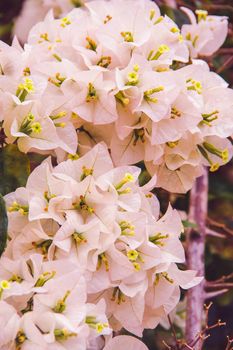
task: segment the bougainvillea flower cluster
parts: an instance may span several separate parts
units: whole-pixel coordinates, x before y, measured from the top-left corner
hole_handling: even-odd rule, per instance
[[[112,330],[117,331],[123,327],[134,334],[141,336],[144,328],[155,328],[177,304],[180,298],[180,287],[186,289],[200,282],[201,277],[196,277],[196,271],[180,270],[176,264],[185,262],[184,250],[179,238],[182,231],[182,225],[178,212],[169,206],[165,216],[159,217],[159,202],[150,191],[154,185],[154,179],[141,188],[138,183],[140,169],[134,166],[126,166],[114,167],[106,146],[100,143],[78,160],[66,160],[53,168],[49,157],[30,174],[25,188],[19,188],[14,192],[4,196],[9,214],[9,241],[4,255],[0,261],[0,290],[2,307],[9,316],[4,322],[12,322],[12,329],[6,331],[8,335],[3,337],[1,345],[12,346],[12,349],[33,349],[39,342],[38,349],[68,349],[72,346],[78,349],[86,349],[97,337],[110,335]]]
[[[227,32],[227,21],[225,17],[209,16],[206,11],[197,11],[195,16],[189,9],[182,9],[189,17],[192,24],[184,24],[181,29],[168,16],[162,16],[157,5],[148,0],[51,1],[38,2],[41,16],[51,8],[44,20],[33,27],[23,48],[16,37],[11,46],[0,41],[0,120],[6,143],[16,144],[21,152],[43,154],[46,158],[29,176],[25,187],[18,188],[4,197],[8,214],[8,239],[6,249],[0,260],[0,349],[5,350],[116,350],[120,348],[130,350],[146,350],[146,346],[135,337],[115,336],[122,328],[141,338],[144,329],[154,329],[158,324],[167,325],[167,315],[173,313],[180,299],[180,288],[188,289],[198,284],[203,278],[194,271],[185,269],[185,254],[180,238],[183,228],[179,213],[169,205],[165,214],[161,215],[158,200],[152,191],[157,186],[172,192],[186,193],[207,165],[213,172],[232,157],[232,147],[228,137],[233,134],[232,111],[232,91],[221,77],[210,70],[208,64],[200,57],[213,54],[224,42]],[[139,186],[142,161],[152,178],[143,186]],[[26,16],[34,9],[34,0],[25,2]],[[15,28],[16,34],[24,20],[23,13]]]
[[[128,165],[143,161],[151,175],[157,174],[157,186],[162,187],[172,192],[185,192],[190,189],[196,177],[200,176],[204,165],[215,171],[232,157],[232,147],[227,138],[233,133],[233,125],[231,121],[232,91],[220,76],[210,71],[208,65],[196,55],[209,55],[217,50],[226,37],[227,21],[225,17],[210,16],[204,11],[197,11],[197,21],[194,14],[185,8],[193,24],[186,24],[180,29],[168,16],[161,16],[160,11],[156,4],[150,1],[115,0],[111,1],[99,0],[85,3],[84,7],[74,9],[61,18],[54,19],[53,13],[49,12],[44,21],[33,26],[23,50],[15,39],[11,47],[1,43],[1,104],[3,124],[8,142],[16,142],[22,152],[37,152],[55,154],[59,161],[82,154],[99,142],[104,140],[109,147],[115,165]]]

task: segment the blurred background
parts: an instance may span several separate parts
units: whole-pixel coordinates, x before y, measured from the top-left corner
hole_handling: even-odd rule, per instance
[[[209,208],[208,221],[209,227],[219,232],[219,236],[215,237],[211,236],[207,237],[206,252],[205,260],[206,264],[206,280],[212,281],[229,274],[233,272],[233,163],[232,161],[225,166],[220,168],[218,172],[210,174],[209,202]],[[197,9],[206,9],[210,14],[227,16],[229,19],[229,32],[227,40],[221,49],[215,54],[207,60],[212,70],[219,74],[233,87],[233,0],[205,1],[196,1],[169,0],[165,1],[155,1],[160,6],[162,14],[166,14],[170,17],[179,25],[189,22],[187,18],[179,9],[181,5],[189,8],[194,11]],[[28,157],[19,152],[14,145],[0,148],[0,176],[1,180],[0,191],[3,194],[14,190],[20,186],[24,186],[31,167],[35,167],[41,160],[40,156],[32,155],[28,161]],[[229,285],[229,291],[213,300],[213,305],[210,310],[209,324],[213,324],[219,319],[226,322],[226,327],[217,328],[211,333],[211,337],[205,342],[204,350],[221,350],[226,348],[227,336],[233,337],[233,278],[228,281]],[[0,39],[9,44],[12,42],[12,30],[15,18],[20,14],[24,1],[22,0],[0,0]],[[155,330],[145,331],[144,340],[151,350],[161,350],[166,348],[161,342],[164,340],[170,345],[174,342],[170,330],[166,330],[160,326]],[[163,190],[155,190],[161,202],[162,212],[166,210],[169,200],[175,208],[184,211],[188,211],[189,194],[185,195],[178,195],[170,194]],[[181,306],[177,316],[179,321],[175,327],[178,336],[182,337],[182,323],[184,323],[184,315],[185,306]],[[0,128],[0,146],[2,145],[1,132]],[[183,238],[185,245],[185,234]]]

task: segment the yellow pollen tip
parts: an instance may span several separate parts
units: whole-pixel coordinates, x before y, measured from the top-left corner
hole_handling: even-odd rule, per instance
[[[173,33],[179,33],[180,32],[179,28],[175,27],[173,27],[173,29],[172,27],[170,31]]]
[[[132,174],[128,173],[126,173],[123,179],[125,181],[129,182],[133,182],[134,180],[134,178]]]
[[[31,128],[33,132],[38,134],[39,133],[42,131],[42,128],[40,123],[38,122],[36,122],[32,124],[31,127]]]
[[[139,253],[135,250],[130,250],[127,252],[127,256],[129,260],[133,262],[136,261],[139,256]]]
[[[73,160],[73,161],[79,159],[80,158],[78,154],[68,154],[68,159]]]
[[[136,271],[140,271],[141,269],[141,267],[139,263],[135,262],[133,264],[134,268]]]
[[[210,172],[214,172],[218,170],[220,166],[220,164],[219,163],[215,163],[213,164],[212,164],[210,168]]]
[[[222,159],[225,163],[226,162],[229,160],[229,153],[228,149],[226,149],[222,151]]]
[[[0,288],[3,290],[10,289],[11,288],[11,284],[6,280],[2,280],[0,283]]]
[[[67,17],[65,17],[61,19],[61,24],[60,24],[63,28],[66,27],[66,26],[71,24],[71,22],[69,18]]]

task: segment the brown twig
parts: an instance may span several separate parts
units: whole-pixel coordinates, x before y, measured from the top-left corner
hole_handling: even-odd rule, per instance
[[[219,74],[221,73],[226,69],[230,67],[233,63],[233,56],[232,56],[227,59],[226,60],[223,64],[223,65],[218,68],[216,72]]]
[[[167,315],[170,326],[172,331],[173,337],[175,341],[175,348],[176,350],[180,350],[180,342],[177,337],[175,329],[170,317],[170,315]]]
[[[229,11],[233,12],[233,7],[231,5],[219,4],[207,4],[203,3],[202,6],[203,9],[216,10],[222,10]]]
[[[165,345],[166,349],[171,350],[188,350],[202,350],[204,341],[210,337],[210,331],[211,331],[216,328],[225,326],[227,324],[226,323],[219,320],[215,323],[211,325],[208,324],[209,317],[209,313],[210,309],[213,304],[211,301],[208,305],[204,303],[204,316],[205,322],[203,327],[202,325],[200,332],[198,332],[190,342],[185,341],[187,340],[182,339],[178,339],[173,325],[169,316],[168,317],[169,322],[172,330],[172,334],[174,339],[176,343],[174,347],[174,345],[168,345],[163,339],[163,345]],[[233,339],[231,340],[228,336],[228,341],[227,348],[224,350],[233,350],[233,348],[231,348],[231,344],[233,343]]]
[[[172,350],[172,347],[170,346],[163,340],[162,342],[165,347],[169,350]]]
[[[207,282],[206,284],[206,288],[216,289],[221,288],[231,288],[233,287],[233,283],[221,283]]]
[[[204,295],[205,300],[212,299],[223,294],[224,294],[230,290],[228,289],[221,289],[216,291],[210,292],[206,292]]]
[[[194,349],[187,344],[188,343],[183,343],[183,349],[186,349],[184,348],[191,350],[192,350]]]
[[[199,344],[199,347],[201,350],[202,344],[210,335],[210,334],[205,335],[207,334],[205,333],[218,327],[221,327],[226,325],[226,323],[219,320],[214,324],[210,326],[208,325],[209,311],[212,305],[212,303],[211,301],[208,305],[204,305],[205,313],[205,325],[203,329],[201,331],[196,337],[190,344],[191,347],[195,347],[195,345]]]
[[[207,227],[206,230],[206,234],[207,236],[211,236],[219,238],[224,238],[222,239],[226,238],[226,235],[223,234],[211,229]]]
[[[233,288],[233,279],[233,273],[230,274],[225,276],[213,281],[206,281],[205,284],[205,291],[206,291],[205,295],[205,299],[213,298],[217,296],[221,295],[229,291],[229,289]]]
[[[219,283],[228,281],[232,279],[233,279],[233,273],[229,273],[231,274],[221,276],[220,278],[213,281],[210,281],[210,283],[214,282],[215,283]]]
[[[207,224],[214,227],[218,228],[222,230],[226,233],[233,236],[233,230],[229,229],[224,223],[220,223],[209,217],[207,217]]]
[[[215,53],[218,54],[228,54],[226,55],[230,54],[233,54],[233,48],[221,48]]]
[[[233,339],[230,339],[228,335],[227,337],[227,341],[228,339],[227,345],[225,350],[233,350],[233,347],[230,345],[233,343]]]

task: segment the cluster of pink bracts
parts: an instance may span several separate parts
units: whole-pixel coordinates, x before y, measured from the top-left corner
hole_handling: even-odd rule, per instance
[[[231,158],[232,148],[227,138],[233,134],[232,110],[233,94],[223,79],[209,70],[208,64],[196,57],[203,55],[210,55],[222,45],[227,33],[227,19],[209,15],[204,11],[197,11],[197,19],[188,9],[183,9],[189,16],[192,23],[179,28],[169,17],[161,15],[156,3],[147,0],[96,0],[62,15],[61,1],[52,2],[60,18],[54,19],[52,11],[48,13],[44,21],[35,25],[31,30],[23,49],[15,38],[11,47],[0,42],[0,115],[7,143],[16,143],[22,152],[36,152],[56,157],[58,166],[53,167],[50,156],[30,174],[25,188],[20,188],[5,196],[9,216],[8,243],[0,262],[0,350],[7,350],[116,350],[120,349],[145,350],[145,346],[135,338],[122,336],[112,338],[112,333],[124,329],[140,337],[145,328],[153,328],[162,323],[179,302],[181,288],[187,289],[199,283],[202,278],[196,276],[196,272],[180,270],[176,265],[185,261],[184,250],[179,238],[183,228],[179,214],[169,206],[165,215],[161,217],[158,201],[151,191],[156,185],[172,192],[185,192],[190,189],[206,164],[212,172]],[[143,161],[152,176],[151,182],[140,188],[138,179],[141,169],[132,165]],[[48,6],[49,1],[43,1],[40,6]]]

